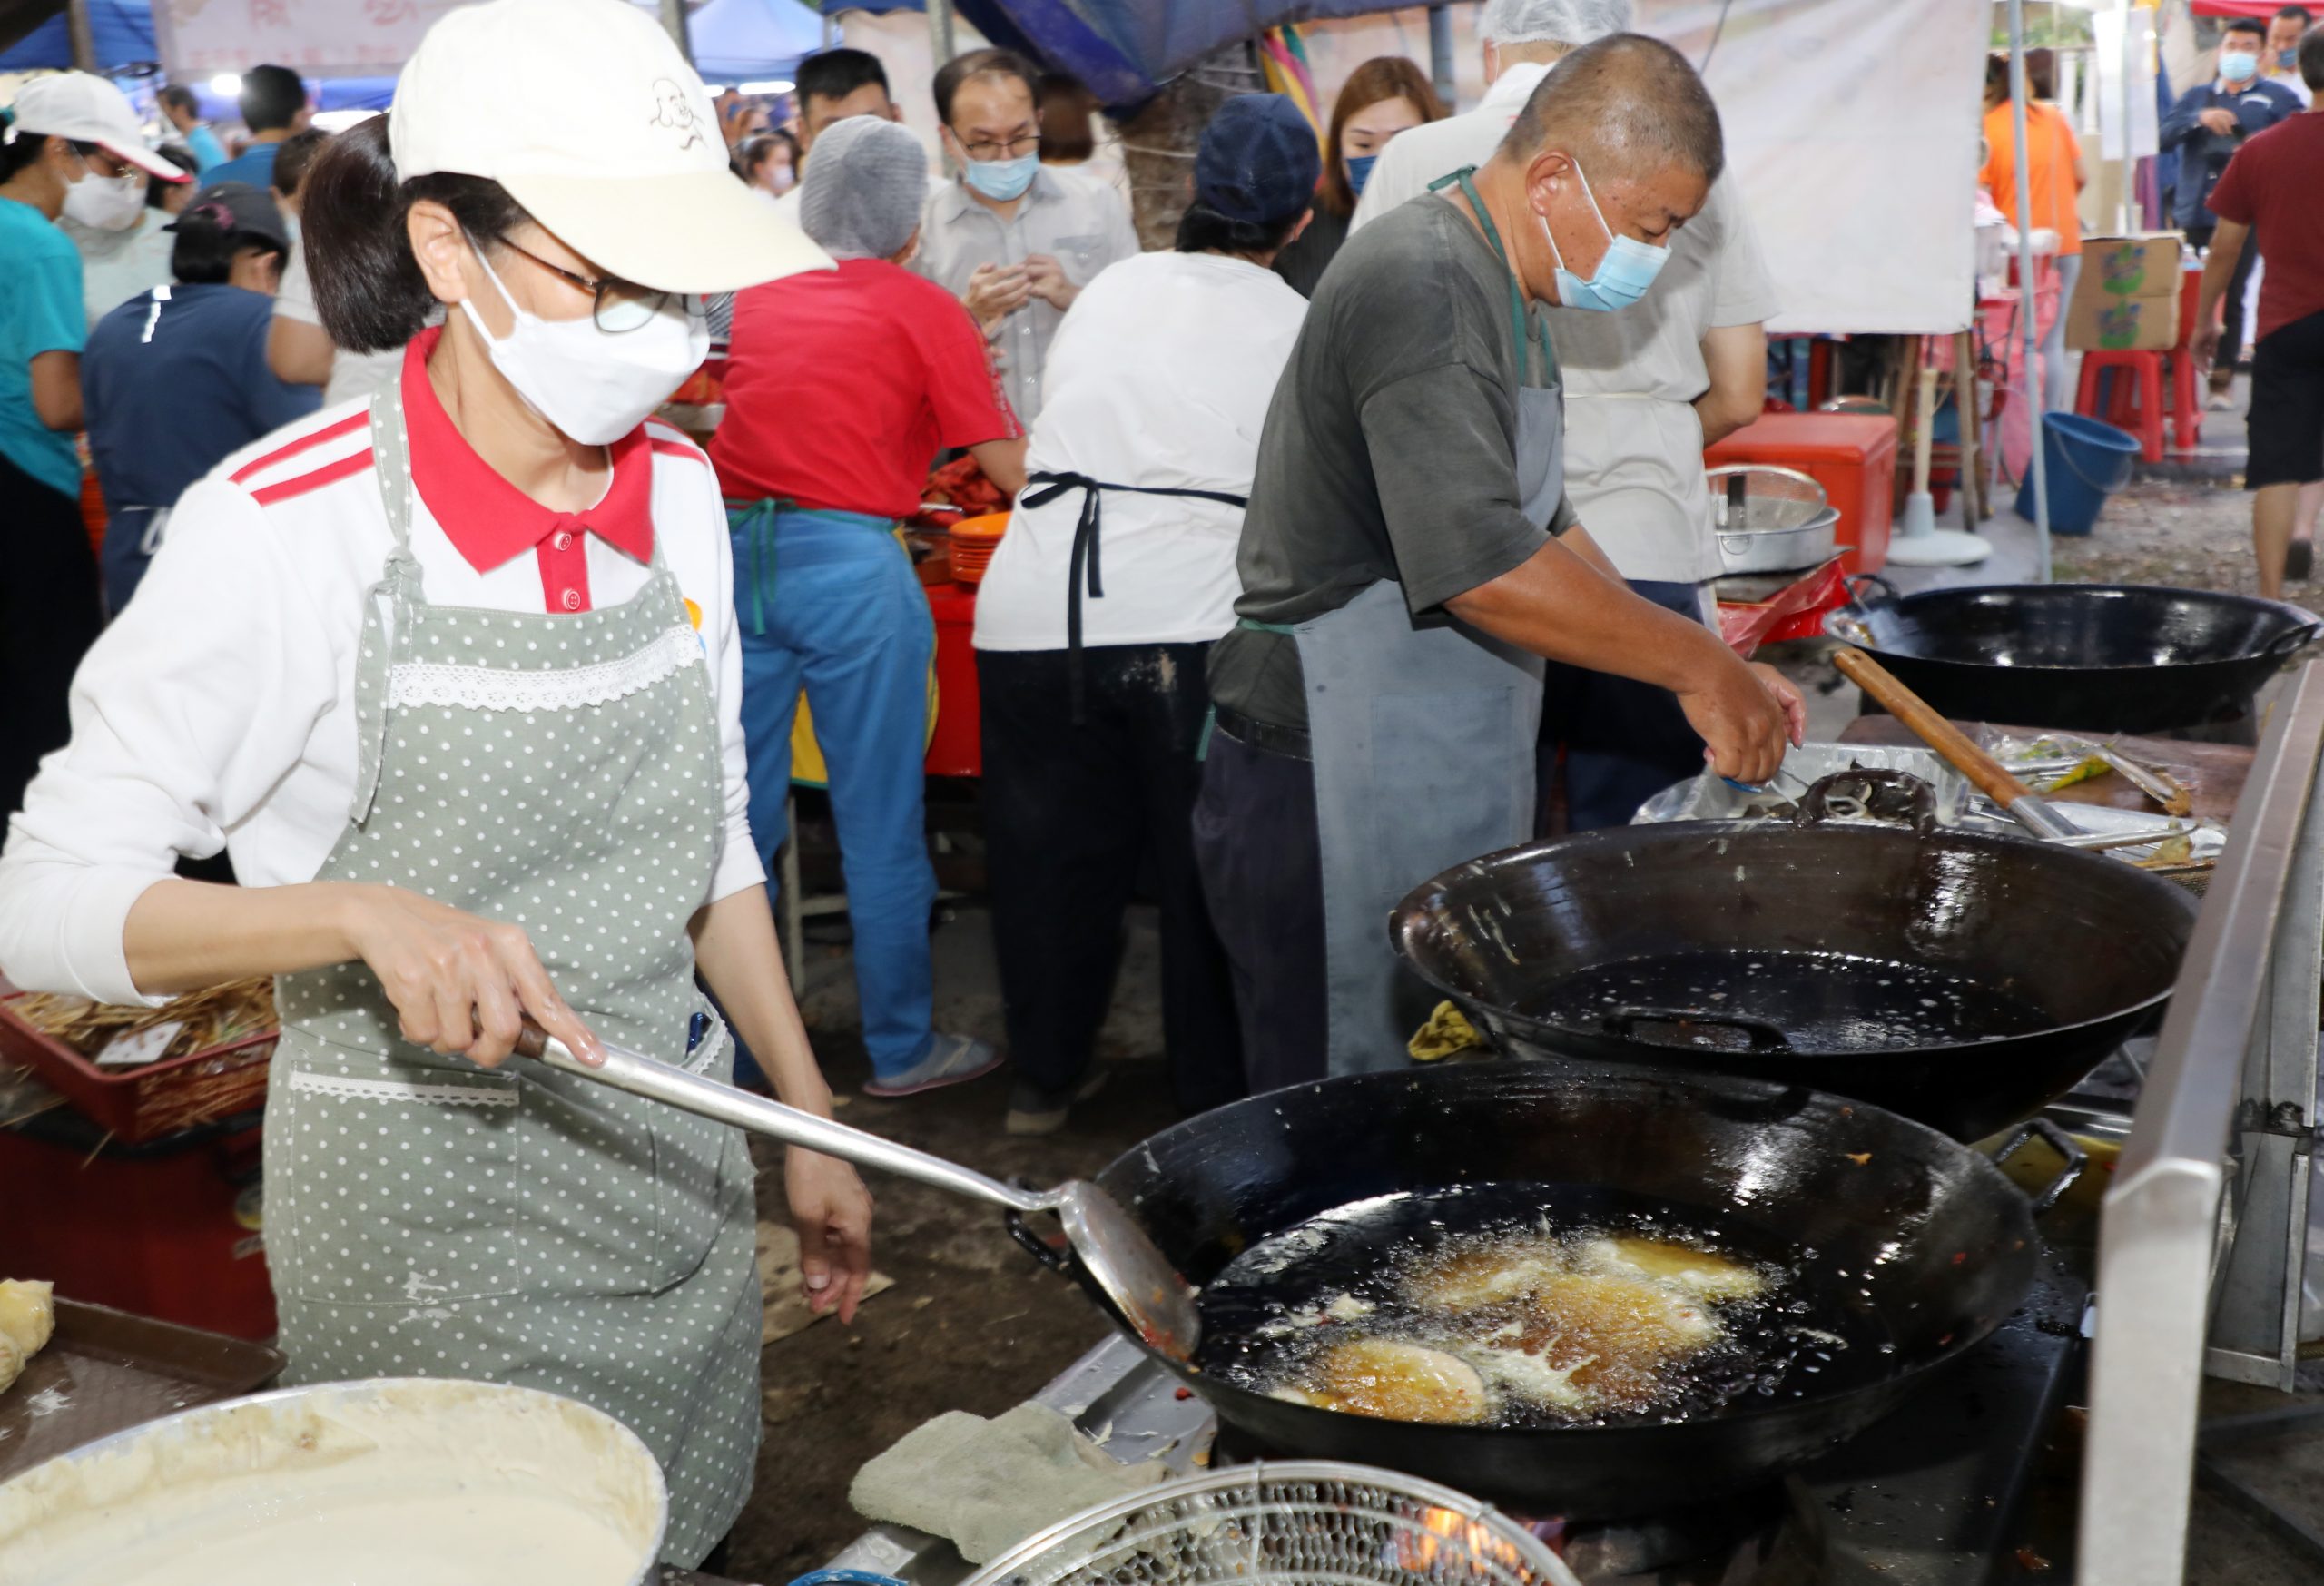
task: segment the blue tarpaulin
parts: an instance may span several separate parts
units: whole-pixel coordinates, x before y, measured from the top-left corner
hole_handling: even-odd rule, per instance
[[[803,56],[822,48],[822,21],[817,13],[798,0],[707,0],[688,19],[688,40],[696,68],[707,83],[727,84],[786,76]]]
[[[97,69],[106,71],[156,62],[158,55],[150,7],[145,0],[89,0],[87,10]],[[0,72],[46,68],[69,69],[74,64],[68,19],[62,6],[56,14],[0,54]]]
[[[1116,115],[1129,113],[1152,97],[1159,87],[1217,48],[1285,23],[1374,14],[1388,8],[1379,0],[954,0],[958,15],[994,44],[1029,55],[1048,68],[1077,77]],[[923,0],[823,0],[832,12],[852,9],[876,14],[924,8]]]

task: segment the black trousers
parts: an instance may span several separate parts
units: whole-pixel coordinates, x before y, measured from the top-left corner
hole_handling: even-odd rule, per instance
[[[996,946],[1010,1051],[1021,1079],[1049,1093],[1068,1093],[1089,1068],[1118,964],[1124,913],[1145,874],[1159,904],[1164,1036],[1177,1104],[1191,1115],[1246,1095],[1228,965],[1206,910],[1193,851],[1192,817],[1203,770],[1197,756],[1207,713],[1206,644],[1088,647],[1085,720],[1073,722],[1068,651],[979,651],[985,827]]]
[[[1323,1079],[1328,1074],[1328,1012],[1323,885],[1312,763],[1247,745],[1221,730],[1212,736],[1194,823],[1194,843],[1212,917],[1230,964],[1246,1078],[1254,1093]]]
[[[2251,271],[2261,252],[2256,233],[2248,235],[2224,297],[2222,335],[2213,367],[2213,380],[2222,380],[2222,371],[2230,376],[2241,354],[2247,291]],[[2200,249],[2210,247],[2216,227],[2189,227],[2186,233],[2191,245]]]
[[[1551,662],[1546,667],[1537,763],[1539,799],[1536,830],[1546,835],[1551,790],[1557,786],[1561,748],[1568,831],[1578,832],[1628,823],[1642,803],[1670,785],[1702,771],[1704,744],[1670,691],[1616,675]],[[1701,617],[1700,594],[1696,584],[1632,579],[1631,591],[1694,622]]]
[[[0,832],[16,810],[43,755],[65,744],[70,735],[67,694],[79,663],[103,626],[97,564],[75,499],[38,481],[0,455]]]

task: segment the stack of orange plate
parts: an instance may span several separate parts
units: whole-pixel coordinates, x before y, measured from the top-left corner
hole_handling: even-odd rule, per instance
[[[950,531],[950,556],[952,576],[958,582],[973,585],[980,582],[1011,517],[1005,512],[966,518],[954,525]]]

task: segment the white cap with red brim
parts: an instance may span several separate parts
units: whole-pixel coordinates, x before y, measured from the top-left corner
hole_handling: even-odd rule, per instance
[[[703,83],[666,34],[642,11],[619,0],[488,0],[448,12],[430,27],[399,79],[389,120],[390,150],[400,179],[441,172],[486,177],[501,184],[538,222],[603,271],[647,288],[689,294],[732,291],[810,269],[832,267],[829,256],[732,173],[719,123]]]
[[[67,72],[32,79],[22,87],[10,108],[10,122],[4,136],[12,143],[18,135],[53,135],[78,143],[92,143],[168,182],[191,182],[192,176],[153,152],[127,98],[113,83],[89,73]]]

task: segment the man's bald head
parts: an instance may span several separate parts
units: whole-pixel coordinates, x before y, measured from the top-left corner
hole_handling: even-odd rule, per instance
[[[1706,185],[1717,180],[1724,166],[1723,137],[1717,108],[1700,78],[1683,55],[1659,40],[1636,34],[1618,34],[1576,48],[1564,55],[1535,88],[1501,147],[1501,155],[1523,165],[1549,148],[1570,153],[1592,173],[1602,172],[1605,179],[1642,177],[1679,169],[1699,176]]]

